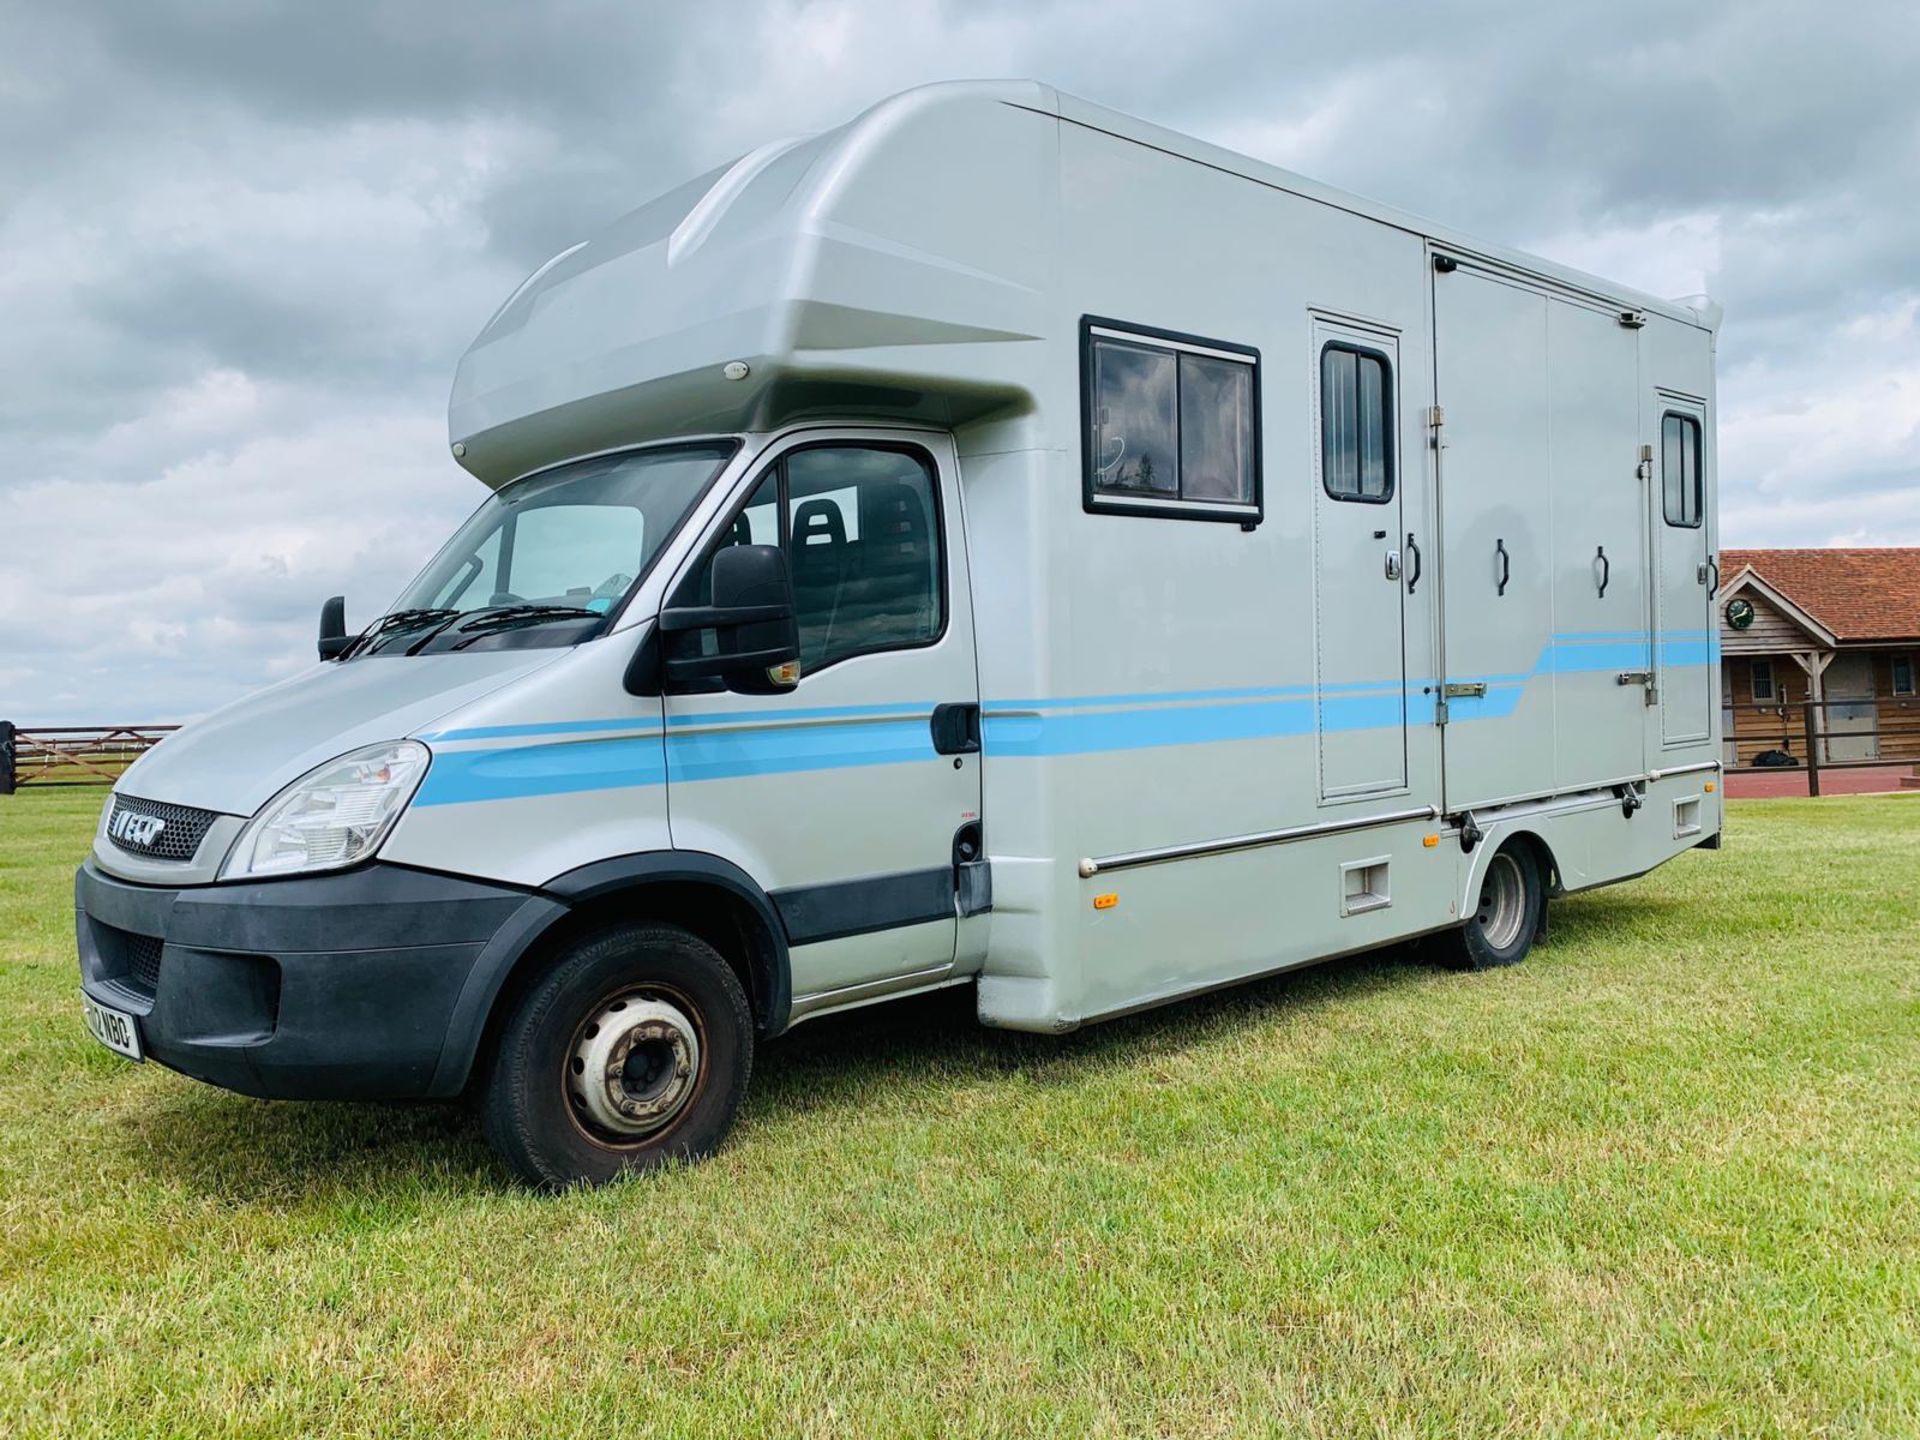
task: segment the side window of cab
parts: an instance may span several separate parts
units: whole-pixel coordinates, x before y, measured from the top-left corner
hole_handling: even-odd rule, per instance
[[[793,585],[800,642],[802,679],[856,656],[933,644],[943,635],[946,621],[945,562],[937,483],[932,460],[916,446],[832,443],[789,450],[764,471],[712,549],[738,544],[775,544],[786,552]],[[710,552],[674,595],[673,605],[703,605],[711,600]],[[715,644],[711,632],[691,632],[682,643]]]

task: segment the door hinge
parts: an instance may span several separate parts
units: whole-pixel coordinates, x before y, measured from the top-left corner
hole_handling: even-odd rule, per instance
[[[1449,709],[1446,699],[1442,695],[1435,698],[1435,724],[1440,727],[1449,724]]]
[[[1427,409],[1427,423],[1431,433],[1431,443],[1435,450],[1442,448],[1442,431],[1444,424],[1444,408],[1439,405],[1433,405]]]
[[[1650,685],[1652,681],[1652,675],[1650,671],[1642,670],[1619,671],[1616,678],[1619,685],[1629,685],[1633,684]]]
[[[1485,682],[1449,682],[1444,685],[1442,693],[1444,698],[1482,698],[1486,695],[1488,687]]]

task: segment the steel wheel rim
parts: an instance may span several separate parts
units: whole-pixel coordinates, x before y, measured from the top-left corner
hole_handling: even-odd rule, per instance
[[[576,1030],[563,1065],[562,1084],[572,1120],[591,1141],[612,1148],[629,1148],[656,1142],[683,1117],[705,1084],[708,1050],[696,1008],[675,992],[649,987],[631,987],[610,995],[594,1006]]]
[[[1518,862],[1510,854],[1500,853],[1493,858],[1484,877],[1475,919],[1487,943],[1496,950],[1508,950],[1518,941],[1525,917],[1526,899],[1524,879]]]

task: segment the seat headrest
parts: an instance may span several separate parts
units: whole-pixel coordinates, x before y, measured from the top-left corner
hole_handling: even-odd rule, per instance
[[[830,500],[817,498],[801,502],[796,508],[792,523],[792,540],[795,551],[802,551],[813,546],[838,546],[844,544],[846,538],[843,518],[838,506]]]

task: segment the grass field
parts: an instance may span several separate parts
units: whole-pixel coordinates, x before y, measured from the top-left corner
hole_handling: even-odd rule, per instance
[[[737,1136],[712,1164],[550,1200],[509,1189],[459,1114],[435,1108],[265,1105],[122,1062],[90,1041],[78,1017],[68,886],[103,794],[60,790],[0,800],[0,1434],[677,1434],[1887,1435],[1920,1435],[1920,796],[1737,804],[1727,851],[1689,855],[1643,881],[1556,905],[1551,943],[1514,971],[1458,976],[1395,954],[1351,960],[1053,1041],[978,1030],[963,994],[810,1026],[764,1052]]]

